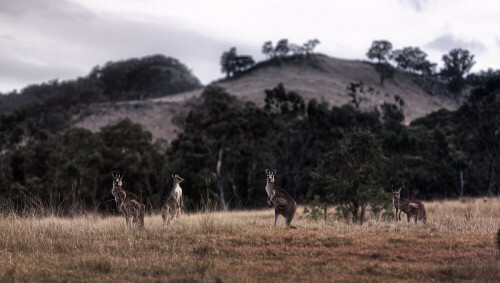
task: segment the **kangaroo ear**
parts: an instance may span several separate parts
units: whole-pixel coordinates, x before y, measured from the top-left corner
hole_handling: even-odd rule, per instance
[[[274,169],[272,173],[272,175],[275,175],[276,173],[276,169]]]
[[[173,178],[175,179],[175,178],[174,174],[171,175],[172,177]]]
[[[267,169],[265,169],[266,174],[269,174],[269,170]]]
[[[399,193],[402,189],[403,188],[400,188],[396,191]]]

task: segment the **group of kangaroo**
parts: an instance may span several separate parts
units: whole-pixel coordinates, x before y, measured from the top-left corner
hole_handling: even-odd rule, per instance
[[[144,227],[144,222],[145,206],[136,195],[123,189],[122,184],[123,175],[113,174],[113,182],[112,195],[114,196],[118,209],[125,217],[126,223],[126,227],[130,228],[132,222],[140,227]],[[267,194],[267,203],[269,207],[274,207],[275,213],[274,227],[276,227],[279,214],[285,218],[285,226],[293,229],[297,228],[291,225],[297,206],[295,201],[286,191],[275,185],[275,180],[276,168],[272,171],[266,169],[267,181],[265,189]],[[172,175],[173,181],[172,191],[163,205],[161,210],[161,214],[163,221],[163,225],[172,221],[182,213],[182,190],[180,184],[185,181],[178,174]],[[413,217],[416,223],[418,219],[426,223],[426,214],[424,205],[419,201],[400,198],[401,187],[397,190],[393,190],[393,204],[396,210],[396,219],[401,221],[401,211],[407,215],[408,223]]]

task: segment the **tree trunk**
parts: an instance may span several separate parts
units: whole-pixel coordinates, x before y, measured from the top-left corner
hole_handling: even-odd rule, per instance
[[[494,159],[495,158],[491,157],[489,159],[489,164],[488,182],[487,183],[487,193],[491,195],[492,193],[493,195],[493,191],[491,187],[492,185],[493,171],[494,165],[493,167]]]
[[[328,220],[327,219],[327,210],[328,208],[325,204],[324,209],[324,221]]]
[[[463,197],[464,187],[463,171],[464,170],[460,170],[460,192],[459,197],[461,198]]]
[[[247,200],[250,202],[252,200],[253,196],[253,189],[252,184],[253,176],[257,166],[257,162],[254,159],[251,165],[251,170],[249,170],[247,178]]]
[[[218,192],[219,190],[218,196],[220,204],[223,210],[226,211],[228,210],[228,206],[225,200],[224,190],[223,185],[221,173],[222,161],[223,154],[223,150],[222,148],[219,150],[217,163],[216,167],[217,183]]]

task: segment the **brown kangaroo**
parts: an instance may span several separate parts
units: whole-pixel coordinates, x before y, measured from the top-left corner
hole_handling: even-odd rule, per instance
[[[182,190],[179,184],[185,181],[177,174],[174,175],[172,175],[173,181],[173,185],[172,190],[164,205],[163,205],[161,213],[163,221],[164,226],[168,219],[169,223],[181,213],[182,195]]]
[[[403,212],[407,215],[407,220],[409,223],[412,217],[415,219],[415,223],[417,223],[417,219],[419,219],[426,223],[426,215],[425,206],[421,202],[416,200],[402,199],[400,197],[400,192],[402,188],[397,189],[399,190],[393,190],[393,204],[396,210],[396,218],[399,222],[401,219],[400,213]]]
[[[278,216],[281,215],[286,219],[285,226],[291,228],[296,229],[296,227],[290,225],[295,213],[296,209],[296,203],[290,195],[284,190],[280,188],[274,184],[275,180],[276,168],[271,172],[267,169],[265,170],[267,177],[267,183],[265,188],[267,193],[268,197],[267,203],[269,207],[275,207],[275,216],[274,227],[276,227],[277,223]]]
[[[126,224],[127,228],[130,228],[130,218],[132,218],[133,223],[137,223],[139,227],[144,227],[144,218],[145,206],[137,196],[131,192],[127,191],[122,188],[122,183],[123,175],[115,175],[113,172],[113,183],[112,194],[114,197],[119,211],[124,214],[126,220]]]

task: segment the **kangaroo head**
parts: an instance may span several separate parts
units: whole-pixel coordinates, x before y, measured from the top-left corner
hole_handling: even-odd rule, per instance
[[[393,198],[396,199],[400,199],[400,192],[402,189],[402,187],[398,188],[400,189],[394,190],[393,191]]]
[[[184,179],[182,178],[177,174],[174,175],[173,173],[172,176],[174,183],[179,183],[177,184],[184,182]]]
[[[275,178],[276,170],[275,168],[272,172],[267,169],[265,170],[267,177],[267,182],[272,183],[276,182],[275,181]]]
[[[113,187],[117,186],[120,187],[122,186],[123,173],[120,177],[120,174],[116,174],[112,173],[113,179]]]

